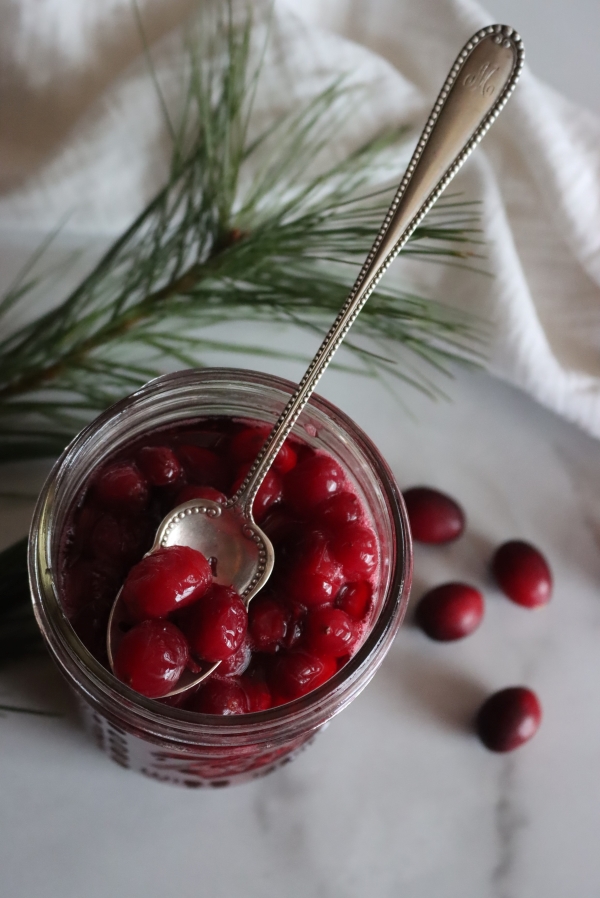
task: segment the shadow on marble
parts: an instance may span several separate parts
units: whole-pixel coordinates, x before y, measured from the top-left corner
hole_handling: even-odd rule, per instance
[[[485,684],[451,664],[436,660],[417,651],[406,644],[401,644],[401,635],[398,639],[398,651],[389,654],[378,675],[378,686],[388,699],[405,711],[407,702],[421,716],[425,716],[438,722],[441,728],[472,733],[476,712],[490,692]]]
[[[70,730],[74,729],[81,730],[80,723],[75,700],[49,657],[45,654],[24,659],[3,669],[0,681],[0,704],[22,708],[29,708],[35,711],[43,711],[57,715],[57,723]]]

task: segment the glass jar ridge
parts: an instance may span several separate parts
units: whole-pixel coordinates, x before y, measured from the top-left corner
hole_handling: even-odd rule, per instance
[[[401,495],[391,473],[372,442],[348,417],[322,398],[314,395],[293,430],[308,444],[327,451],[346,468],[358,489],[375,526],[381,550],[382,562],[378,593],[374,598],[376,615],[368,636],[353,657],[329,681],[304,697],[266,711],[228,717],[191,713],[144,698],[119,681],[86,650],[74,631],[61,604],[59,556],[65,522],[92,471],[117,450],[146,433],[212,416],[228,416],[274,423],[296,385],[262,373],[233,369],[193,369],[159,377],[99,416],[74,439],[53,468],[39,498],[32,522],[29,553],[29,569],[35,615],[49,650],[78,697],[88,726],[102,747],[118,762],[154,777],[192,786],[242,781],[267,772],[290,757],[367,685],[388,651],[406,610],[412,570],[412,555],[408,523]]]

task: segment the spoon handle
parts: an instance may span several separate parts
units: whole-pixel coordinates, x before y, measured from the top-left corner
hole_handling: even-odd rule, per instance
[[[362,307],[393,260],[499,114],[513,90],[522,68],[524,57],[523,44],[518,34],[509,26],[493,25],[480,30],[465,45],[449,73],[422,133],[406,172],[350,294],[296,390],[285,407],[233,501],[250,514],[255,496],[278,452]]]

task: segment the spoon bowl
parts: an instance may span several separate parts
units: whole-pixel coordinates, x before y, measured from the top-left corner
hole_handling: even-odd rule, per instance
[[[266,535],[233,499],[223,504],[210,500],[199,499],[189,501],[177,507],[165,517],[159,528],[151,551],[175,545],[196,548],[201,547],[201,551],[211,562],[215,583],[233,586],[247,604],[266,582],[272,572],[274,561],[274,552],[272,544]]]

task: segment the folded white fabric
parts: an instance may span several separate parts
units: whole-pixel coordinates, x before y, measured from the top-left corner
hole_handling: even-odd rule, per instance
[[[437,284],[436,295],[480,312],[493,323],[490,370],[527,391],[545,405],[600,437],[600,120],[539,82],[526,67],[512,100],[466,168],[461,189],[484,202],[483,220],[492,279],[484,283],[463,278],[464,295],[456,278],[446,271]],[[495,21],[483,8],[470,0],[375,0],[359,3],[348,0],[285,0],[286,6],[310,22],[351,39],[387,59],[417,87],[423,99],[423,116],[433,101],[458,48],[474,31]]]
[[[600,438],[600,121],[539,82],[526,68],[510,103],[457,181],[466,198],[480,200],[488,277],[441,266],[403,264],[405,272],[433,297],[475,312],[491,323],[490,370]],[[72,128],[56,140],[56,124],[50,113],[55,97],[47,81],[57,77],[55,68],[24,53],[24,36],[36,34],[38,49],[46,41],[60,46],[78,81],[85,72],[87,59],[100,85],[102,65],[114,65],[114,56],[90,55],[101,31],[108,47],[111,28],[122,30],[127,0],[113,0],[110,6],[93,5],[94,27],[84,27],[75,16],[76,0],[63,0],[59,7],[45,7],[41,19],[37,0],[22,0],[22,18],[13,24],[11,58],[2,90],[6,97],[21,89],[23,117],[36,112],[40,82],[50,104],[46,134],[41,124],[31,128],[32,141],[48,138],[46,154],[32,145],[31,160],[5,131],[0,133],[0,227],[49,228],[70,211],[68,227],[116,233],[135,215],[163,178],[166,154],[161,138],[161,122],[150,82],[140,60],[115,80],[105,71],[106,90],[101,101],[81,93]],[[286,55],[290,79],[270,87],[269,103],[295,102],[341,71],[370,86],[342,140],[350,141],[393,121],[421,125],[457,53],[471,34],[494,19],[470,0],[275,0],[275,31],[278,52]],[[189,10],[188,2],[173,6],[164,0],[161,32],[169,29]],[[176,43],[168,39],[157,49],[159,65],[172,66]],[[120,62],[140,56],[133,40],[128,50],[124,43]],[[43,14],[62,23],[63,29],[43,31]],[[22,92],[24,70],[31,90]],[[3,43],[11,40],[11,31],[4,28]],[[37,18],[26,17],[35,7]]]

